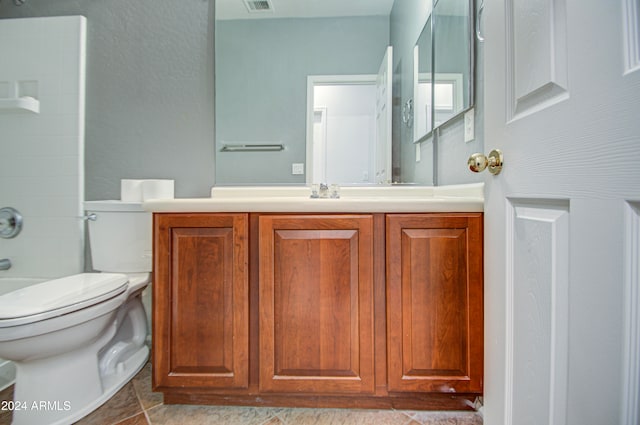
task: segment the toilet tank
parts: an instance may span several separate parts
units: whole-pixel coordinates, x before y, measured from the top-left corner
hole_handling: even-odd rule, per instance
[[[142,210],[142,203],[115,201],[85,201],[84,206],[87,216],[89,239],[93,269],[98,271],[127,273],[152,272],[152,213]]]

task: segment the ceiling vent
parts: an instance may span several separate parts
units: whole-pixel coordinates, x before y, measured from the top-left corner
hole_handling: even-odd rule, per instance
[[[249,13],[256,13],[273,12],[273,6],[270,0],[244,0],[245,5]]]

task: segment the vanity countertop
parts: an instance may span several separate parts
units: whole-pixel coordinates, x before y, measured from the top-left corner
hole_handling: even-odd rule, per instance
[[[216,187],[212,188],[210,198],[151,199],[144,202],[143,209],[153,212],[286,212],[331,213],[438,212],[482,212],[484,203],[484,183],[443,186],[384,186],[340,187],[340,198],[336,199],[327,198],[317,199],[310,198],[310,188],[303,186],[278,186]]]

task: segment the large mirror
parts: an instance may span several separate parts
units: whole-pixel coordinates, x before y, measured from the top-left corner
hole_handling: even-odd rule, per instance
[[[304,0],[216,0],[215,74],[216,82],[216,184],[307,184],[313,182],[348,184],[375,184],[390,181],[390,145],[391,115],[384,129],[376,116],[380,70],[389,68],[383,64],[389,43],[389,17],[394,0]],[[389,134],[389,140],[380,141],[377,132]],[[385,101],[391,103],[389,87]]]
[[[428,138],[432,130],[444,125],[472,107],[474,103],[474,79],[473,4],[472,0],[435,0],[431,15],[427,21],[424,28],[415,45],[414,82],[414,142],[419,142]]]
[[[215,42],[216,185],[301,185],[322,182],[352,185],[387,184],[395,181],[400,172],[397,158],[393,158],[405,138],[396,136],[398,126],[408,127],[398,119],[401,107],[414,93],[392,93],[392,86],[400,86],[392,77],[392,69],[413,69],[413,45],[432,8],[430,0],[371,0],[215,0],[216,5]],[[466,55],[455,50],[436,49],[433,56],[444,54]],[[443,75],[457,73],[443,68],[433,68],[437,79]],[[435,107],[421,106],[439,114],[445,111],[438,102]],[[414,87],[414,81],[402,81],[401,87]],[[410,70],[410,76],[403,75],[402,80],[414,79]],[[433,124],[425,124],[424,131],[429,132]],[[462,72],[462,78],[470,78],[471,74]],[[438,123],[444,119],[443,115],[437,115]],[[467,102],[462,88],[463,104]]]

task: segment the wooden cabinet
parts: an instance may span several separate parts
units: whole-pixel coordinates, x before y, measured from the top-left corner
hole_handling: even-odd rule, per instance
[[[478,393],[482,391],[483,362],[483,291],[482,214],[387,215],[387,291],[388,385],[389,391]]]
[[[248,384],[248,240],[248,218],[246,214],[154,214],[154,222],[153,343],[154,387],[159,389],[180,387],[203,388],[246,388]]]
[[[424,214],[369,214],[155,213],[154,218],[154,262],[153,367],[154,389],[165,393],[165,403],[268,405],[274,406],[463,409],[482,392],[483,338],[482,213]]]
[[[372,393],[374,386],[373,358],[373,220],[371,215],[341,215],[337,216],[262,216],[259,223],[260,229],[260,390],[270,392],[349,393]]]

